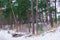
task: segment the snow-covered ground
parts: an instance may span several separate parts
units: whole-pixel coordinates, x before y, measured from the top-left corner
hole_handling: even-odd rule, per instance
[[[27,36],[17,37],[11,37],[13,36],[9,33],[7,32],[9,31],[4,30],[0,30],[0,40],[60,40],[60,27],[59,27],[55,30],[57,31],[51,32],[45,32],[42,34],[37,36],[25,37]]]

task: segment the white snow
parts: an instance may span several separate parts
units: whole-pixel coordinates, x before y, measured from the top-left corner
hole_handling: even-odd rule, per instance
[[[35,36],[27,37],[24,36],[20,37],[12,37],[12,35],[8,33],[9,32],[5,30],[1,30],[0,33],[0,40],[60,40],[60,27],[58,27],[55,32],[44,32],[43,34]]]
[[[11,39],[12,35],[8,34],[8,31],[2,30],[0,32],[0,40],[6,40]]]

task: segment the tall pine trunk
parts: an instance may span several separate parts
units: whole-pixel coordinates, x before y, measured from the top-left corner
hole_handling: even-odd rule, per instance
[[[32,15],[31,19],[32,25],[31,24],[32,30],[32,34],[35,34],[34,29],[34,15],[33,8],[34,10],[33,5],[33,0],[31,0],[31,15]]]
[[[55,0],[55,23],[57,23],[57,15],[56,12],[57,14],[56,9],[56,1],[58,0]]]
[[[0,0],[0,28],[2,28],[2,17],[1,19],[2,13],[2,5]]]
[[[36,0],[36,32],[38,35],[38,0]]]

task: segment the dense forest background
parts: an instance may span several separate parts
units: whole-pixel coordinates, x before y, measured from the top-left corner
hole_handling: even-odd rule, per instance
[[[39,30],[40,32],[51,28],[56,27],[56,26],[59,22],[60,20],[60,16],[58,16],[60,13],[59,9],[58,11],[57,8],[57,2],[60,2],[59,0],[0,0],[0,28],[5,29],[4,25],[8,25],[8,27],[6,27],[10,30],[11,29],[16,29],[16,31],[22,31],[22,30],[26,29],[24,30],[29,29],[26,31],[31,32],[33,33],[31,34],[35,34],[35,30],[38,35]],[[23,28],[24,28],[25,29],[23,29]],[[31,31],[31,30],[32,30],[33,31]]]

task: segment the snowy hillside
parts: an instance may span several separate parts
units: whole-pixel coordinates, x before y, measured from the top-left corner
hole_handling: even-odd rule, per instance
[[[55,30],[57,31],[51,32],[46,32],[42,34],[37,36],[25,37],[26,36],[18,37],[12,37],[12,35],[8,33],[9,32],[5,30],[1,30],[0,33],[0,40],[60,40],[60,27],[59,27]]]

